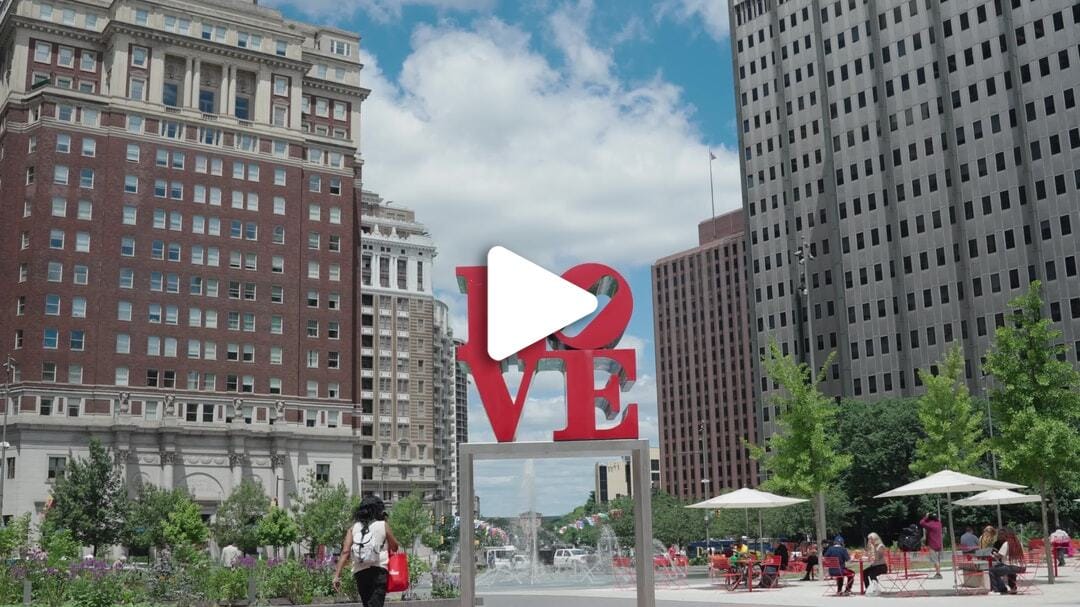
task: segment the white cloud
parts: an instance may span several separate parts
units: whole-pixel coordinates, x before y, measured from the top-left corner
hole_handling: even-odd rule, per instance
[[[730,34],[728,0],[663,0],[657,7],[657,17],[661,20],[669,18],[681,23],[700,20],[702,26],[712,38],[718,41],[726,40]]]
[[[613,60],[610,50],[604,50],[594,47],[588,38],[587,27],[593,14],[593,3],[589,0],[581,0],[576,4],[566,4],[555,11],[547,20],[553,35],[553,43],[565,55],[567,69],[576,84],[585,85],[594,84],[604,86],[610,86],[615,84],[611,75]]]
[[[709,213],[708,142],[692,123],[694,108],[687,104],[680,89],[658,76],[644,82],[625,82],[614,73],[612,50],[596,44],[588,35],[592,3],[562,4],[540,16],[551,43],[565,58],[559,63],[544,55],[527,32],[494,18],[480,18],[468,27],[445,24],[417,26],[399,77],[393,81],[379,71],[377,58],[363,51],[365,85],[374,91],[363,107],[364,186],[416,211],[440,247],[434,279],[441,295],[452,302],[454,333],[464,338],[465,298],[457,293],[454,266],[482,264],[488,247],[500,243],[558,272],[581,261],[599,261],[620,269],[637,267],[696,243],[696,224]],[[518,440],[551,440],[552,432],[566,425],[562,380],[556,373],[540,373],[534,380],[518,431]],[[640,435],[657,444],[657,399],[648,338],[626,334],[620,345],[637,350],[638,379],[620,400],[638,403]],[[556,501],[537,495],[541,509],[556,514],[583,502],[592,487],[592,464],[545,462],[544,480],[559,488]],[[503,502],[507,511],[523,510],[509,464],[477,470],[484,505]],[[736,152],[714,148],[718,211],[741,205]],[[470,381],[470,439],[476,443],[495,440],[477,394]]]
[[[402,10],[408,6],[432,7],[439,10],[474,11],[491,10],[494,6],[497,0],[262,0],[263,4],[275,8],[290,7],[316,19],[340,21],[344,17],[349,17],[361,11],[365,12],[374,20],[383,22],[392,21],[400,18]]]
[[[610,53],[595,48],[573,20],[588,18],[588,3],[560,7],[549,21],[572,68],[564,72],[534,48],[528,33],[495,19],[480,19],[471,27],[418,26],[398,81],[392,82],[379,72],[376,59],[365,53],[365,85],[374,91],[364,106],[364,186],[417,211],[439,244],[435,283],[443,291],[456,291],[453,267],[483,263],[486,248],[500,243],[557,271],[587,259],[615,265],[639,265],[694,244],[697,222],[708,215],[709,193],[706,143],[691,121],[693,109],[684,102],[679,88],[658,78],[637,85],[619,81],[611,72]],[[719,160],[714,163],[719,210],[740,206],[737,156],[732,151],[717,149]]]

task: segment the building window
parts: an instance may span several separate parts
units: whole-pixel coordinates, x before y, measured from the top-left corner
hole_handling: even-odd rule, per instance
[[[148,50],[146,47],[134,46],[131,49],[131,55],[130,59],[132,67],[144,68],[144,69],[148,67]]]
[[[319,483],[329,483],[330,479],[330,464],[316,464],[315,481]]]
[[[51,456],[48,458],[47,479],[49,481],[55,481],[55,480],[63,477],[66,466],[66,457]]]
[[[59,333],[58,329],[54,328],[45,328],[43,332],[43,349],[57,349],[58,345]]]
[[[41,63],[51,64],[52,48],[51,43],[36,40],[34,48],[34,61]]]

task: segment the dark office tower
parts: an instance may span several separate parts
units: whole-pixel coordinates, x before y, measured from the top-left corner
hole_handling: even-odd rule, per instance
[[[832,350],[838,352],[824,389],[831,394],[862,398],[916,395],[921,389],[915,370],[932,366],[949,348],[961,343],[968,362],[967,379],[976,392],[986,389],[979,365],[1008,309],[1007,302],[1025,291],[1032,279],[1044,281],[1047,312],[1073,348],[1068,356],[1075,362],[1080,341],[1080,282],[1076,281],[1078,243],[1071,224],[1077,221],[1080,135],[1075,104],[1080,75],[1080,5],[1075,2],[936,0],[842,0],[835,2],[753,0],[733,3],[730,9],[744,199],[749,237],[755,346],[760,354],[774,338],[785,351],[821,364]],[[776,410],[765,403],[774,388],[757,370],[755,383],[764,437],[772,433]],[[807,268],[808,296],[801,295],[803,274],[797,253],[805,245],[813,257]]]
[[[749,312],[743,211],[735,211],[699,224],[699,246],[658,260],[652,267],[654,319],[663,489],[684,499],[704,499],[725,490],[757,485],[757,466],[748,456],[746,441],[757,441],[752,379],[752,330]]]

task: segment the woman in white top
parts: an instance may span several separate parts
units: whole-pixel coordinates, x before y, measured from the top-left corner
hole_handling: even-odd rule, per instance
[[[385,520],[385,507],[383,501],[376,496],[368,496],[363,499],[354,514],[354,524],[347,531],[344,538],[341,553],[333,581],[334,589],[340,591],[341,585],[341,573],[346,561],[351,561],[351,568],[355,583],[363,605],[367,607],[383,607],[387,588],[387,566],[389,554],[398,550],[399,546]]]
[[[1000,547],[994,552],[995,564],[988,570],[992,590],[1004,594],[1016,594],[1016,575],[1024,571],[1024,555],[1022,543],[1013,531],[1003,527],[997,534],[998,540],[1003,542]]]
[[[863,586],[869,594],[876,595],[880,593],[878,581],[878,577],[888,571],[886,562],[887,550],[878,534],[874,532],[867,535],[866,556],[870,561],[870,565],[863,570]]]

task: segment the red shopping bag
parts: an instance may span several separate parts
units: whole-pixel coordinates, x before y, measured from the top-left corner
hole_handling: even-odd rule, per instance
[[[407,555],[403,552],[397,552],[389,555],[387,570],[388,570],[387,583],[387,592],[403,592],[409,589],[409,569]]]

